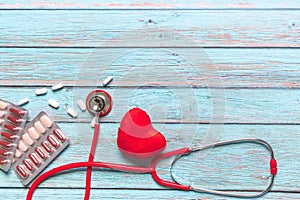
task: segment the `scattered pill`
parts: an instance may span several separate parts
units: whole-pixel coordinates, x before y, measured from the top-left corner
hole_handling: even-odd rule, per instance
[[[24,133],[26,134],[23,134],[22,138],[25,144],[29,145],[30,147],[34,142],[31,137],[30,137],[28,133]]]
[[[8,103],[1,101],[0,102],[0,108],[1,110],[5,110],[7,108],[8,104]]]
[[[44,95],[48,92],[47,88],[39,88],[41,89],[37,89],[36,88],[35,93],[37,96]]]
[[[43,125],[42,125],[40,121],[36,121],[34,124],[34,126],[37,132],[41,133],[45,133],[46,131],[46,130]]]
[[[28,175],[28,173],[27,173],[22,165],[20,165],[16,167],[17,170],[19,174],[22,178],[26,178]]]
[[[63,84],[58,84],[54,85],[51,87],[52,91],[54,91],[62,89],[64,86]]]
[[[59,103],[57,101],[53,100],[48,100],[48,105],[56,109],[59,108]]]
[[[27,104],[29,101],[29,99],[27,98],[25,98],[19,101],[18,102],[17,104],[20,106]]]
[[[113,79],[113,76],[108,76],[103,82],[103,86],[107,86]]]
[[[24,144],[24,143],[21,139],[18,144],[18,149],[24,152],[26,152],[28,150],[28,146]]]
[[[17,158],[21,157],[22,153],[22,152],[17,149],[15,153],[15,157]]]
[[[67,111],[68,114],[74,118],[77,118],[78,114],[73,108],[68,108]]]
[[[86,110],[86,106],[82,99],[79,99],[78,101],[78,105],[81,110],[81,111],[85,111]]]
[[[39,139],[41,135],[41,134],[36,131],[34,127],[32,127],[28,129],[28,132],[31,138],[35,140]]]
[[[53,123],[50,118],[46,115],[43,115],[40,119],[41,122],[43,126],[48,127],[46,128],[50,128],[51,127]]]

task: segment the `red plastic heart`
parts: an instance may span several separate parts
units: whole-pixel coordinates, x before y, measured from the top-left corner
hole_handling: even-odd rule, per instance
[[[139,108],[133,108],[126,113],[121,122],[120,126],[118,130],[118,136],[117,143],[120,151],[128,155],[138,158],[146,159],[154,156],[158,154],[163,151],[166,147],[166,140],[164,136],[159,132],[153,128],[151,122],[150,118],[146,112]]]

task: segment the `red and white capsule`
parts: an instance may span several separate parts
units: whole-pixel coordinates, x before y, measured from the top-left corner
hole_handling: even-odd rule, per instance
[[[5,124],[4,127],[8,130],[15,133],[20,130],[22,129],[19,127],[14,126],[10,124]]]
[[[16,136],[12,134],[7,132],[1,132],[1,136],[6,139],[9,140],[13,140],[15,137]]]
[[[53,135],[49,135],[47,138],[50,144],[55,148],[56,148],[60,145],[59,144],[56,139],[55,139]]]
[[[13,116],[8,116],[7,119],[11,122],[18,125],[24,120],[22,119],[16,118]]]
[[[34,164],[35,166],[39,166],[40,164],[40,162],[36,154],[35,153],[31,153],[30,152],[29,157]]]
[[[38,146],[35,150],[37,154],[40,158],[44,160],[45,158],[46,160],[46,155],[43,150],[39,147]]]
[[[53,150],[47,141],[43,141],[42,143],[42,147],[49,153],[53,152]]]
[[[23,178],[27,178],[29,174],[27,173],[23,165],[18,165],[16,168],[19,175]]]
[[[14,108],[10,108],[9,111],[14,114],[20,117],[21,117],[28,112],[26,111]]]
[[[11,147],[10,143],[6,141],[2,140],[0,140],[0,145],[3,147],[7,148]]]
[[[63,132],[59,129],[55,129],[54,131],[53,129],[53,133],[56,137],[58,139],[62,142],[64,142],[66,139],[66,137]]]
[[[33,166],[29,160],[25,159],[24,161],[23,159],[23,163],[26,168],[30,171],[33,171],[34,167]]]

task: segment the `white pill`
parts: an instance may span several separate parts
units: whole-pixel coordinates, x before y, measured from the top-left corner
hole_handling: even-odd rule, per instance
[[[81,110],[84,111],[86,110],[86,106],[82,99],[79,99],[78,101],[78,105]]]
[[[27,98],[25,98],[23,99],[19,101],[18,100],[18,105],[21,106],[28,103],[29,101],[29,99]]]
[[[103,86],[107,86],[113,79],[113,76],[108,76],[103,82]]]
[[[17,158],[21,157],[22,153],[23,152],[21,152],[17,149],[15,153],[15,157]]]
[[[34,123],[34,126],[37,132],[41,133],[45,133],[46,131],[46,130],[43,125],[42,125],[40,121],[38,121]]]
[[[92,128],[93,127],[94,127],[96,123],[96,119],[97,121],[96,117],[94,117],[91,122],[90,124]]]
[[[1,110],[5,110],[7,108],[8,104],[8,103],[1,101],[0,102],[0,108]]]
[[[54,85],[51,87],[52,91],[54,91],[62,89],[64,86],[63,84],[56,84],[58,85]]]
[[[74,118],[77,118],[78,114],[73,108],[68,108],[67,111],[68,114]]]
[[[4,111],[0,111],[0,118],[4,118],[2,117],[7,113]]]
[[[46,94],[48,92],[47,88],[40,88],[42,89],[37,89],[36,88],[35,93],[37,96]]]
[[[35,140],[39,139],[41,135],[41,134],[36,131],[34,127],[32,127],[28,129],[28,132],[31,138]]]
[[[43,126],[49,128],[51,127],[53,123],[50,118],[46,115],[44,115],[40,118],[40,122],[41,121]]]
[[[59,108],[59,103],[53,100],[48,100],[48,104],[52,107],[56,109]]]
[[[22,138],[25,144],[29,145],[30,147],[34,142],[31,138],[28,133],[24,133],[26,134],[23,134]]]
[[[24,152],[26,152],[28,150],[28,146],[26,145],[25,144],[21,139],[18,144],[18,149]]]

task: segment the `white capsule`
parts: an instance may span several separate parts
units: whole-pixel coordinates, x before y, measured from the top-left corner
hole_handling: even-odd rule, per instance
[[[59,108],[59,103],[57,101],[53,100],[49,99],[51,100],[48,100],[48,102],[49,106],[50,106],[56,109]]]
[[[46,131],[46,130],[40,121],[36,121],[34,124],[34,127],[37,132],[41,133],[45,133]]]
[[[74,118],[77,118],[78,114],[73,108],[68,108],[67,111],[68,114]]]
[[[50,118],[46,115],[43,115],[40,119],[40,120],[42,123],[42,125],[48,128],[50,128],[51,127],[53,123]]]
[[[113,79],[113,76],[108,76],[103,82],[103,86],[107,86]]]
[[[82,99],[79,99],[78,101],[78,105],[81,110],[81,111],[85,111],[86,110],[86,106]]]
[[[8,105],[9,104],[3,101],[0,101],[0,108],[1,110],[5,110],[7,107]]]
[[[18,144],[19,151],[20,150],[24,152],[26,152],[28,150],[28,146],[26,145],[25,144],[21,139]]]
[[[29,145],[30,147],[34,142],[31,138],[28,133],[24,133],[26,134],[23,134],[22,138],[25,144]]]
[[[48,92],[47,88],[40,88],[42,89],[37,89],[36,88],[35,93],[37,96],[46,94]]]
[[[28,129],[28,132],[31,138],[35,140],[39,139],[41,135],[42,134],[38,133],[34,127],[32,127]]]
[[[18,105],[21,106],[26,104],[30,101],[29,100],[28,98],[25,98],[23,99],[19,101],[18,100]]]
[[[0,111],[0,118],[4,118],[2,117],[7,113],[4,111]]]
[[[92,128],[93,127],[94,127],[96,123],[96,119],[97,121],[96,117],[94,117],[91,122],[90,124]]]
[[[58,85],[54,85],[51,87],[52,91],[54,91],[62,89],[64,86],[63,84],[56,84]]]
[[[23,152],[21,152],[17,149],[15,153],[15,157],[17,158],[21,157],[22,153]]]

